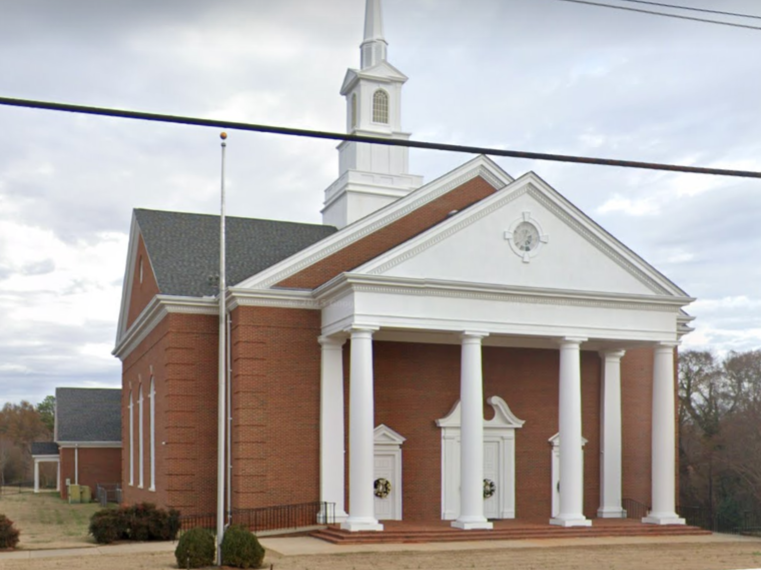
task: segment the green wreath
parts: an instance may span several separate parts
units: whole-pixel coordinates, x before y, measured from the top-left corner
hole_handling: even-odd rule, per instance
[[[374,495],[379,498],[383,499],[388,497],[391,491],[392,487],[390,481],[384,478],[379,478],[374,481]]]
[[[496,491],[496,485],[492,480],[488,479],[483,479],[483,499],[489,499],[494,495]]]

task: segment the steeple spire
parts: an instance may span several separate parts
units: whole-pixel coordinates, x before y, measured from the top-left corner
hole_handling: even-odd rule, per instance
[[[387,43],[383,36],[383,24],[382,17],[381,0],[366,0],[365,26],[364,31],[364,39],[361,45],[361,69],[366,69],[374,66],[381,62],[386,60],[387,52]]]

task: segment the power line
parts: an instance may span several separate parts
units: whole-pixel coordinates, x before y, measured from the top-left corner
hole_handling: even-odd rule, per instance
[[[586,0],[557,0],[559,1],[601,7],[615,9],[632,12],[645,14],[662,16],[684,20],[728,26],[759,31],[761,27],[744,24],[735,23],[709,19],[699,18],[688,16],[668,13],[614,5],[604,3],[594,2]]]
[[[722,15],[734,17],[757,19],[761,20],[761,16],[757,15],[729,12],[717,10],[669,4],[644,0],[620,0],[618,1],[671,8],[682,10],[692,11]]]
[[[358,135],[228,121],[152,113],[50,102],[0,97],[0,105],[128,119],[246,131],[329,140],[347,141],[422,149],[545,161],[622,167],[652,170],[761,179],[761,172],[688,166],[657,163],[542,153],[491,148],[363,136]]]

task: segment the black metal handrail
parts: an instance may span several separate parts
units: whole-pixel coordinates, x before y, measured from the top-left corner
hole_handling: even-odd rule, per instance
[[[253,532],[276,530],[296,529],[321,524],[327,525],[335,523],[335,503],[323,502],[312,502],[299,504],[281,505],[248,509],[233,509],[227,513],[229,522],[245,526]],[[181,531],[199,527],[215,530],[217,522],[216,514],[183,515],[180,517]]]

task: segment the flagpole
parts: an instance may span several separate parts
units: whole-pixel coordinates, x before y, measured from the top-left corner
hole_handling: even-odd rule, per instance
[[[227,134],[223,131],[220,136],[221,140],[221,183],[220,228],[220,257],[219,280],[219,317],[218,402],[218,462],[217,477],[218,481],[217,496],[217,565],[222,566],[222,555],[221,548],[225,527],[225,490],[226,472],[225,450],[226,446],[225,429],[227,415],[226,410],[226,267],[225,201],[225,165],[226,143]]]

